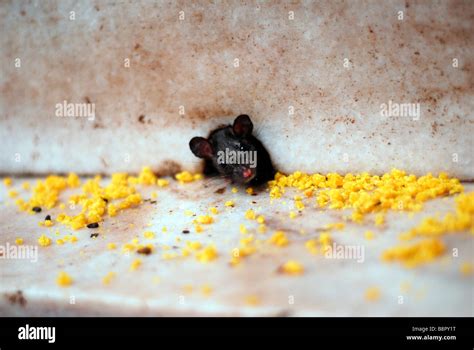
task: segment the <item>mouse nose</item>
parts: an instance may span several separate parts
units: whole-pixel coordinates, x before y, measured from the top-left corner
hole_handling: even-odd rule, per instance
[[[247,168],[246,167],[243,171],[243,177],[246,178],[250,178],[248,177],[252,176],[252,172],[251,169]]]

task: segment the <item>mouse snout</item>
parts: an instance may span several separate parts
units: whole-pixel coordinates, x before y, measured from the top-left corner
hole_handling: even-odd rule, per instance
[[[242,174],[244,178],[245,179],[246,179],[250,178],[253,174],[251,169],[249,168],[244,168],[242,172]]]
[[[246,166],[240,166],[235,169],[233,176],[235,181],[238,182],[243,183],[247,183],[251,181],[255,176],[256,174],[256,170]]]

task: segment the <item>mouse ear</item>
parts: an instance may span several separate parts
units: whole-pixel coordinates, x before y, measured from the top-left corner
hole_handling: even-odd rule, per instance
[[[239,115],[234,121],[233,125],[233,129],[234,133],[238,136],[243,137],[247,136],[251,134],[253,129],[253,124],[248,115]]]
[[[194,155],[195,155],[200,158],[207,158],[207,159],[212,157],[213,151],[212,147],[208,140],[202,137],[193,137],[189,143],[190,148]]]

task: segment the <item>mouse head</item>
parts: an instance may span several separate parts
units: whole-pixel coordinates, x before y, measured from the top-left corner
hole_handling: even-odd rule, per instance
[[[257,176],[257,148],[252,133],[253,129],[253,125],[248,115],[240,115],[234,121],[232,126],[225,127],[218,129],[211,133],[208,139],[201,137],[194,137],[189,144],[191,150],[197,157],[212,161],[213,165],[220,174],[231,177],[236,183],[247,183]]]

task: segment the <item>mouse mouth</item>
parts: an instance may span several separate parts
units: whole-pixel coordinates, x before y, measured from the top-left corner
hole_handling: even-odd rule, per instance
[[[250,168],[245,168],[242,173],[243,178],[246,179],[250,179],[253,174],[253,173]]]
[[[241,180],[243,183],[247,183],[249,182],[255,177],[256,173],[255,171],[250,168],[246,167],[245,167],[241,170],[240,174]]]

